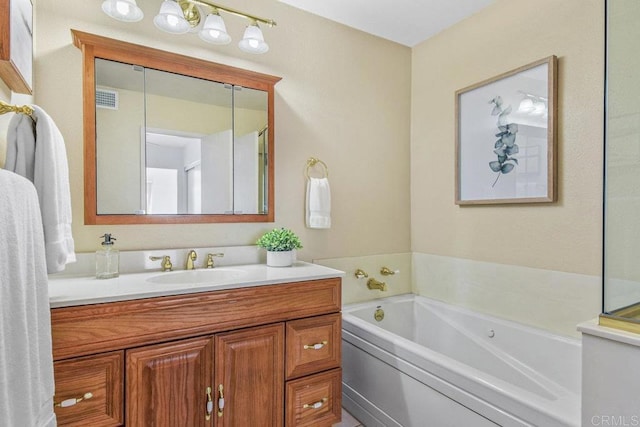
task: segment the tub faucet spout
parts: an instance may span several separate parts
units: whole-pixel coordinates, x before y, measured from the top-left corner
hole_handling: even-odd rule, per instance
[[[370,278],[367,282],[367,286],[369,289],[374,290],[387,291],[387,287],[385,282],[381,282],[377,280],[374,278]]]

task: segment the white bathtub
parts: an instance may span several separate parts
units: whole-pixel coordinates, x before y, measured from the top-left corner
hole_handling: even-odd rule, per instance
[[[381,426],[425,427],[538,426],[580,426],[581,357],[579,341],[477,313],[422,297],[409,294],[343,307],[343,406],[368,427]],[[385,319],[378,323],[373,316],[378,305],[384,310]]]

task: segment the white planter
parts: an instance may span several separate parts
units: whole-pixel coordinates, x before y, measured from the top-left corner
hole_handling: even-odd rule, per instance
[[[274,267],[289,267],[295,262],[296,258],[296,253],[294,249],[290,251],[267,251],[267,266]]]

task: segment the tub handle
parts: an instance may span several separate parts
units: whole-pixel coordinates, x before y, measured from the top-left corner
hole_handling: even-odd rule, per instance
[[[321,408],[324,404],[324,403],[328,401],[328,399],[326,396],[319,401],[309,404],[305,404],[303,405],[303,409],[311,408],[312,409],[317,409]]]
[[[317,350],[321,349],[326,345],[328,344],[328,341],[321,341],[323,342],[312,344],[304,345],[303,347],[305,350],[310,349]]]

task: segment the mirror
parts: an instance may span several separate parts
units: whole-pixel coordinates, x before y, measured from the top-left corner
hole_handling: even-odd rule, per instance
[[[206,222],[272,222],[274,218],[273,157],[273,106],[274,86],[280,78],[247,71],[72,30],[75,45],[83,50],[84,76],[85,199],[85,224],[201,223]]]

